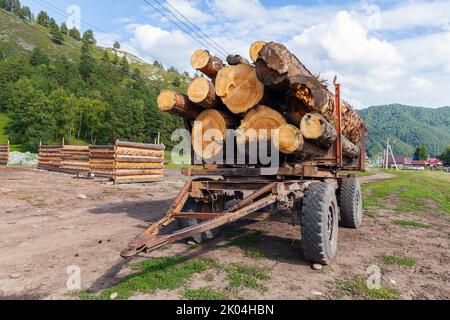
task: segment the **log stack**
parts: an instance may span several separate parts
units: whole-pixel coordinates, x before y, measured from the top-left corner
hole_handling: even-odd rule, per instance
[[[9,159],[9,142],[8,144],[2,145],[0,145],[0,165],[8,165]]]
[[[158,98],[158,106],[161,110],[183,118],[192,130],[192,139],[195,153],[206,161],[225,149],[227,145],[226,129],[234,129],[237,143],[246,144],[255,139],[262,139],[258,134],[264,128],[269,135],[263,139],[270,139],[271,131],[278,129],[279,139],[278,149],[284,155],[303,159],[326,156],[334,147],[338,139],[336,109],[336,98],[323,82],[303,65],[298,58],[283,45],[275,42],[256,41],[249,49],[249,55],[253,65],[244,57],[237,55],[230,55],[227,59],[228,65],[205,50],[198,50],[193,53],[191,61],[192,66],[203,75],[192,80],[186,95],[168,90],[162,91]],[[346,162],[351,163],[361,155],[359,145],[362,129],[366,128],[363,121],[349,104],[342,100],[341,105],[341,120],[343,155]],[[220,140],[215,136],[204,136],[209,128],[224,135]]]
[[[81,174],[85,174],[89,173],[90,169],[90,155],[89,146],[64,145],[61,151],[61,169],[68,173]]]
[[[39,148],[38,165],[38,169],[50,171],[54,171],[61,172],[61,156],[63,145],[56,145],[42,146],[42,144]]]

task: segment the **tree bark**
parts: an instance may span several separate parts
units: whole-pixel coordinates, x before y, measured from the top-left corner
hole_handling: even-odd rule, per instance
[[[256,69],[249,65],[241,64],[234,66],[229,66],[221,69],[217,75],[215,84],[216,88],[216,93],[232,113],[236,114],[245,113],[260,102],[264,95],[264,86],[258,79],[256,75]]]
[[[236,123],[232,116],[224,112],[213,109],[204,110],[197,118],[192,129],[192,143],[194,152],[201,158],[205,160],[213,159],[223,151],[224,153],[227,134],[227,129],[231,129],[235,127]]]
[[[229,65],[234,65],[245,64],[250,65],[249,61],[245,58],[239,55],[230,55],[227,57],[227,61]]]
[[[194,52],[191,58],[191,64],[193,68],[201,72],[207,76],[211,79],[214,79],[219,71],[225,66],[223,62],[219,58],[215,57],[208,52],[210,51],[199,49]]]
[[[256,63],[259,58],[259,54],[261,50],[266,44],[266,42],[262,41],[255,41],[251,46],[249,50],[249,54],[252,61]]]
[[[201,107],[191,102],[188,97],[182,94],[178,93],[171,90],[163,90],[158,97],[157,102],[158,108],[162,111],[167,112],[173,115],[181,117],[188,120],[195,120],[198,115],[202,110]]]
[[[196,77],[190,84],[188,88],[188,96],[191,101],[207,109],[211,109],[216,107],[217,98],[214,86],[212,82],[204,78]]]
[[[297,99],[311,111],[315,111],[325,117],[326,120],[333,124],[336,124],[335,99],[334,95],[330,92],[325,84],[316,77],[283,45],[274,42],[270,42],[263,47],[259,54],[260,59],[256,63],[258,77],[263,84],[277,90],[286,92]],[[344,134],[351,142],[358,142],[360,139],[360,128],[364,126],[364,122],[349,104],[342,100],[342,125]]]

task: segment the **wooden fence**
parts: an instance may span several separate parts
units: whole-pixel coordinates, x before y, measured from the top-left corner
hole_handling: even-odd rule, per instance
[[[51,171],[61,171],[61,156],[63,147],[62,145],[44,146],[41,145],[39,148],[38,169],[46,170]]]
[[[9,159],[9,143],[5,145],[0,145],[0,165],[8,165]]]
[[[163,180],[164,172],[164,153],[165,147],[162,145],[127,142],[117,141],[115,145],[97,146],[41,146],[39,150],[39,161],[38,168],[46,170],[78,174],[83,173],[90,174],[96,177],[109,178],[117,184],[130,183],[141,183],[159,181]]]
[[[80,174],[86,174],[90,172],[90,151],[89,146],[80,146],[64,145],[61,151],[61,167],[62,171],[69,173]]]
[[[133,183],[157,181],[162,181],[164,174],[164,153],[165,147],[161,145],[126,142],[118,141],[115,146],[116,156],[115,170],[113,180],[114,178],[115,183]]]

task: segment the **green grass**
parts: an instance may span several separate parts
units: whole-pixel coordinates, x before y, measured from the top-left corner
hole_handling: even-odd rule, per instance
[[[263,252],[259,250],[249,250],[244,252],[244,256],[255,259],[262,259],[267,257],[267,255]]]
[[[266,288],[259,282],[270,280],[270,276],[268,274],[265,269],[257,267],[239,264],[231,264],[225,267],[228,274],[228,278],[231,286],[237,288],[242,288],[242,287],[254,289],[258,289],[265,292]]]
[[[393,265],[397,265],[402,266],[413,267],[415,264],[416,266],[416,261],[413,259],[408,257],[400,256],[383,255],[379,258],[384,262],[387,264]]]
[[[376,181],[362,186],[364,195],[364,208],[369,212],[373,209],[381,208],[385,207],[389,196],[395,195],[398,200],[394,204],[394,211],[401,213],[418,213],[428,209],[437,209],[446,214],[450,214],[450,175],[435,171],[414,172],[412,171],[387,171],[390,173],[394,173],[397,177],[393,179]]]
[[[83,300],[109,300],[112,293],[117,293],[117,299],[121,299],[125,300],[138,293],[153,293],[158,290],[167,290],[179,288],[189,281],[194,274],[200,273],[208,269],[217,267],[216,263],[209,259],[202,258],[191,260],[187,257],[174,256],[176,257],[157,258],[144,261],[138,265],[134,266],[135,273],[125,278],[119,283],[96,294],[84,291],[78,294],[78,297]]]
[[[414,221],[399,220],[395,220],[394,223],[395,224],[399,226],[405,227],[422,228],[429,228],[429,226],[420,222]]]
[[[200,289],[188,289],[183,292],[183,297],[189,300],[229,300],[229,297],[227,293],[222,291],[217,291],[206,288],[202,288]]]
[[[234,233],[230,233],[227,235],[231,236],[230,245],[234,246],[245,247],[251,247],[259,245],[261,241],[261,238],[264,233],[263,231],[251,229],[239,229],[232,232]]]
[[[378,289],[369,289],[365,280],[359,277],[354,277],[352,278],[342,279],[334,281],[335,287],[333,294],[336,298],[340,299],[346,296],[356,300],[397,300],[400,296],[400,292],[387,286],[383,285]]]

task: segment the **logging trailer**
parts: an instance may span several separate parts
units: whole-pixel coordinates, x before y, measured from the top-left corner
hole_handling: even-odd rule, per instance
[[[367,130],[364,124],[360,129],[360,154],[357,160],[347,164],[342,151],[343,137],[341,126],[340,86],[335,79],[336,101],[336,129],[338,136],[336,143],[331,147],[326,156],[299,163],[283,163],[275,176],[266,176],[261,174],[261,167],[204,166],[202,169],[190,168],[183,169],[181,173],[192,178],[184,186],[164,217],[135,238],[120,255],[125,258],[131,257],[139,253],[152,251],[179,240],[190,238],[199,244],[215,237],[222,226],[241,219],[258,220],[268,219],[285,222],[301,226],[302,244],[303,254],[308,261],[325,265],[331,263],[336,256],[339,226],[353,228],[358,228],[362,222],[362,197],[359,183],[354,174],[344,174],[340,171],[365,171],[365,142]],[[169,234],[161,234],[163,228],[177,220],[181,229]],[[185,121],[186,129],[191,129],[189,122]]]

